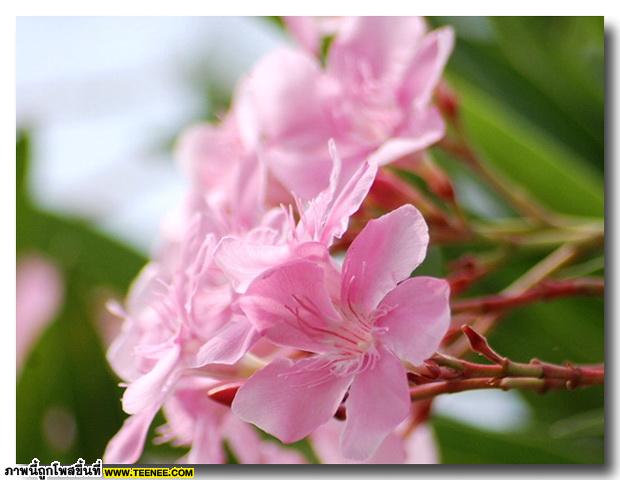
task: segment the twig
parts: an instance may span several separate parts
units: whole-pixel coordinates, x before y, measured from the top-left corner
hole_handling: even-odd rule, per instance
[[[512,205],[515,209],[526,217],[537,223],[546,224],[555,224],[552,214],[539,204],[533,200],[531,196],[523,189],[507,179],[489,166],[474,150],[466,141],[462,134],[457,141],[445,137],[439,144],[440,147],[459,158],[489,184]]]
[[[560,365],[543,362],[535,358],[528,363],[515,362],[499,354],[491,348],[486,338],[467,325],[462,328],[470,344],[471,349],[490,360],[493,364],[480,364],[447,355],[437,353],[422,366],[414,368],[408,375],[409,380],[415,384],[410,390],[412,400],[430,399],[440,394],[460,392],[470,390],[495,388],[504,390],[515,389],[533,390],[542,393],[550,389],[560,389],[571,390],[578,387],[600,385],[604,383],[604,364],[574,366],[570,364]]]
[[[579,253],[579,248],[577,245],[565,244],[555,250],[529,270],[523,275],[509,286],[502,291],[501,294],[511,296],[523,294],[540,283],[576,258]],[[480,333],[484,335],[490,330],[501,317],[503,312],[499,311],[495,311],[487,314],[483,314],[472,323]],[[455,356],[461,356],[468,351],[468,346],[464,339],[460,338],[449,346],[449,353]]]
[[[604,280],[597,278],[580,278],[576,279],[556,281],[547,280],[540,284],[522,293],[512,294],[501,294],[475,298],[457,300],[452,303],[452,312],[473,311],[484,313],[499,311],[530,304],[542,300],[549,300],[563,297],[581,295],[602,295],[604,292]]]

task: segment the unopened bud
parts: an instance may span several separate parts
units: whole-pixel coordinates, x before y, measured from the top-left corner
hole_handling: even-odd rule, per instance
[[[459,102],[458,97],[455,92],[443,81],[438,84],[435,94],[437,106],[446,119],[450,122],[455,123],[458,121],[459,113]]]
[[[241,383],[232,383],[218,386],[210,389],[207,393],[209,398],[217,402],[226,406],[230,406],[235,398],[237,392],[241,385]]]

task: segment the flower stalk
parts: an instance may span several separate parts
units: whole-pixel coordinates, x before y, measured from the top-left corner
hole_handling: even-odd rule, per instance
[[[505,310],[530,304],[539,301],[546,301],[557,298],[581,295],[604,295],[604,280],[599,278],[587,277],[567,280],[547,280],[522,293],[507,293],[452,301],[452,311],[456,313],[465,311],[483,313]]]
[[[570,390],[580,387],[600,385],[604,384],[604,365],[558,365],[533,359],[528,363],[516,362],[499,354],[491,348],[486,338],[467,325],[461,329],[468,339],[471,350],[485,357],[492,364],[481,364],[440,353],[434,355],[422,366],[411,368],[407,376],[414,385],[409,389],[412,401],[427,399],[443,394],[482,389],[497,389],[508,390],[512,389],[531,390],[541,393],[551,390]]]

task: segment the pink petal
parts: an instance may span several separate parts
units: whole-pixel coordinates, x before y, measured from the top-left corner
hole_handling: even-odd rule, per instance
[[[425,29],[424,21],[418,17],[350,17],[341,24],[340,30],[330,49],[327,67],[329,73],[338,77],[344,85],[352,86],[359,82],[371,80],[396,87],[399,82],[415,51],[416,46],[420,42]]]
[[[381,166],[391,163],[409,155],[414,154],[432,145],[441,139],[445,133],[445,126],[442,117],[436,108],[432,107],[423,110],[411,112],[408,116],[403,127],[398,130],[395,135],[380,146],[368,159],[374,162]]]
[[[439,457],[437,449],[437,445],[431,429],[429,425],[423,424],[415,428],[415,430],[405,439],[406,459],[406,464],[435,464],[439,463]]]
[[[297,42],[309,53],[316,56],[319,52],[321,40],[320,28],[317,20],[311,17],[305,16],[285,16],[283,19],[288,30]]]
[[[149,428],[159,407],[150,407],[137,414],[128,417],[124,422],[122,427],[108,443],[103,456],[104,463],[109,464],[125,464],[137,462],[142,453]]]
[[[290,256],[290,250],[287,244],[272,244],[276,238],[254,241],[250,239],[231,237],[226,237],[221,240],[215,255],[215,261],[232,283],[236,291],[245,292],[252,281],[266,270],[286,261]]]
[[[242,464],[302,464],[307,462],[301,454],[291,448],[285,448],[271,441],[262,440],[254,427],[241,421],[233,415],[229,415],[226,420],[225,435],[236,458]]]
[[[235,415],[230,415],[226,418],[225,427],[225,435],[234,454],[240,463],[245,464],[257,464],[261,463],[261,459],[260,450],[262,441],[254,427],[240,420]]]
[[[367,195],[375,179],[377,172],[377,163],[371,160],[363,162],[353,175],[339,191],[334,201],[328,216],[322,235],[321,242],[329,246],[333,242],[333,238],[340,238],[348,228],[349,220],[352,215],[357,211]]]
[[[334,308],[326,286],[326,269],[334,268],[327,264],[323,266],[306,260],[297,260],[269,270],[257,278],[250,286],[246,294],[238,302],[243,311],[258,330],[276,344],[319,353],[327,351],[331,348],[325,341],[325,329],[340,322],[341,318]]]
[[[315,197],[328,186],[332,164],[327,147],[331,132],[320,133],[320,129],[308,128],[306,138],[292,136],[284,143],[276,144],[261,156],[277,180],[292,193],[305,200],[309,200]]]
[[[281,358],[275,360],[267,366],[250,377],[239,390],[232,405],[232,410],[241,420],[252,423],[286,443],[294,442],[303,438],[333,416],[341,402],[353,378],[332,375],[328,366],[322,359],[310,358],[295,362]]]
[[[429,238],[427,226],[420,212],[410,204],[403,206],[377,219],[369,221],[352,243],[346,255],[343,266],[343,278],[341,296],[344,305],[350,304],[361,309],[361,313],[369,314],[387,293],[408,276],[425,258]]]
[[[136,414],[164,397],[167,391],[168,384],[174,369],[177,365],[180,351],[178,345],[174,345],[165,352],[150,371],[131,383],[127,388],[122,398],[123,410],[127,413],[132,414]]]
[[[247,149],[258,152],[259,159],[269,167],[270,172],[287,189],[305,199],[310,199],[326,187],[331,169],[331,161],[328,153],[327,142],[335,134],[329,111],[334,89],[338,86],[323,74],[317,60],[304,52],[288,48],[280,48],[260,60],[239,89],[235,109],[240,128],[240,134]]]
[[[340,238],[347,229],[350,217],[357,211],[371,188],[377,173],[377,164],[372,161],[363,161],[350,178],[339,188],[341,162],[337,153],[335,143],[330,142],[330,148],[334,164],[328,188],[311,201],[302,213],[297,233],[301,238],[305,235],[329,247],[333,242],[333,238]]]
[[[450,291],[448,282],[444,280],[430,277],[414,277],[403,282],[385,296],[378,308],[379,311],[384,310],[388,313],[377,321],[377,325],[388,329],[380,339],[392,352],[401,358],[413,364],[419,364],[432,355],[438,348],[442,339],[447,331],[450,321],[450,307],[449,303]]]
[[[322,103],[322,73],[317,60],[304,52],[288,48],[279,48],[261,59],[243,82],[237,95],[236,112],[241,131],[241,135],[248,148],[254,148],[261,138],[269,142],[282,142],[292,137],[297,138],[306,136],[311,132],[313,139],[319,131],[326,142],[328,138],[328,126],[325,122],[325,114]]]
[[[306,464],[308,463],[304,456],[300,453],[292,448],[281,447],[273,442],[265,441],[262,444],[261,448],[262,464]]]
[[[401,464],[405,463],[406,452],[403,443],[403,439],[395,433],[390,433],[383,441],[370,458],[364,463],[373,464]]]
[[[348,398],[346,402],[347,418],[342,437],[342,452],[345,457],[356,460],[365,460],[372,456],[384,440],[407,416],[410,410],[410,402],[406,372],[400,361],[389,352],[384,349],[380,348],[378,357],[372,366],[356,376],[351,386]]]
[[[238,315],[229,322],[223,325],[199,350],[196,357],[196,367],[214,363],[231,365],[240,360],[253,345],[259,337],[259,334],[245,317]]]
[[[187,456],[187,463],[192,464],[223,464],[225,459],[222,441],[223,441],[222,434],[221,422],[210,415],[198,416],[194,429],[194,433],[191,445],[191,449]]]
[[[403,440],[400,436],[394,433],[388,435],[377,449],[374,454],[365,461],[361,462],[345,458],[341,453],[340,444],[340,439],[345,423],[334,419],[319,427],[312,435],[312,445],[314,450],[322,463],[327,464],[400,464],[404,463],[405,457],[405,452]]]
[[[16,364],[18,369],[20,368],[33,346],[47,326],[52,322],[63,300],[63,284],[60,272],[54,264],[42,257],[33,255],[21,259],[17,262],[16,272]]]
[[[105,356],[116,374],[125,381],[132,381],[142,374],[136,361],[134,349],[139,343],[145,333],[145,324],[152,320],[157,323],[157,312],[150,307],[157,302],[157,295],[161,290],[161,283],[164,273],[160,264],[156,262],[150,262],[141,270],[130,286],[126,301],[127,313],[111,304],[118,316],[122,316],[126,319],[122,325],[120,333],[111,343]]]
[[[449,27],[444,27],[430,33],[424,37],[405,75],[404,82],[399,95],[400,103],[406,108],[422,108],[429,103],[434,90],[441,77],[443,70],[452,51],[454,43],[454,31]]]
[[[235,175],[231,191],[224,197],[228,197],[233,218],[237,221],[239,226],[245,228],[250,228],[256,225],[264,213],[265,196],[267,173],[264,165],[256,156],[244,156],[239,160],[238,169]]]

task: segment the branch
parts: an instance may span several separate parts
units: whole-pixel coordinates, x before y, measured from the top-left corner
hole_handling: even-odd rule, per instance
[[[549,300],[563,297],[581,295],[600,295],[604,294],[604,280],[597,278],[581,278],[575,279],[556,281],[548,280],[522,293],[511,293],[501,294],[469,299],[457,300],[452,303],[452,312],[473,311],[480,313],[485,313],[518,307],[526,305],[542,300]]]
[[[529,270],[501,292],[502,295],[520,295],[535,287],[544,281],[550,276],[571,262],[579,255],[580,251],[577,245],[565,244],[555,250],[535,265]],[[480,315],[473,323],[479,332],[485,334],[490,330],[501,317],[502,311],[497,311]],[[468,345],[459,339],[450,345],[450,353],[456,356],[462,356],[468,349]]]
[[[445,138],[438,143],[439,147],[450,153],[460,159],[489,184],[515,208],[519,212],[524,216],[538,223],[547,224],[555,224],[553,215],[541,205],[534,201],[532,197],[526,190],[515,184],[493,169],[482,159],[466,141],[462,134],[457,141]]]
[[[409,380],[416,385],[409,389],[412,400],[428,399],[440,394],[451,393],[480,389],[520,389],[531,390],[543,393],[551,389],[571,390],[580,387],[599,385],[604,383],[604,364],[575,366],[569,364],[559,365],[544,362],[534,359],[527,363],[515,362],[499,354],[491,348],[486,338],[476,332],[470,326],[465,326],[461,329],[466,335],[472,350],[490,360],[493,364],[479,364],[443,354],[437,353],[422,366],[414,368],[408,374]]]
[[[507,378],[489,377],[449,380],[419,385],[415,386],[410,389],[410,396],[412,401],[422,400],[434,397],[441,394],[456,393],[470,390],[487,389],[497,389],[508,390],[512,389],[531,390],[541,393],[551,390],[571,390],[577,387],[589,386],[603,384],[603,377],[601,373],[600,381],[587,383],[583,382],[576,384],[570,380],[527,377],[505,377]]]

